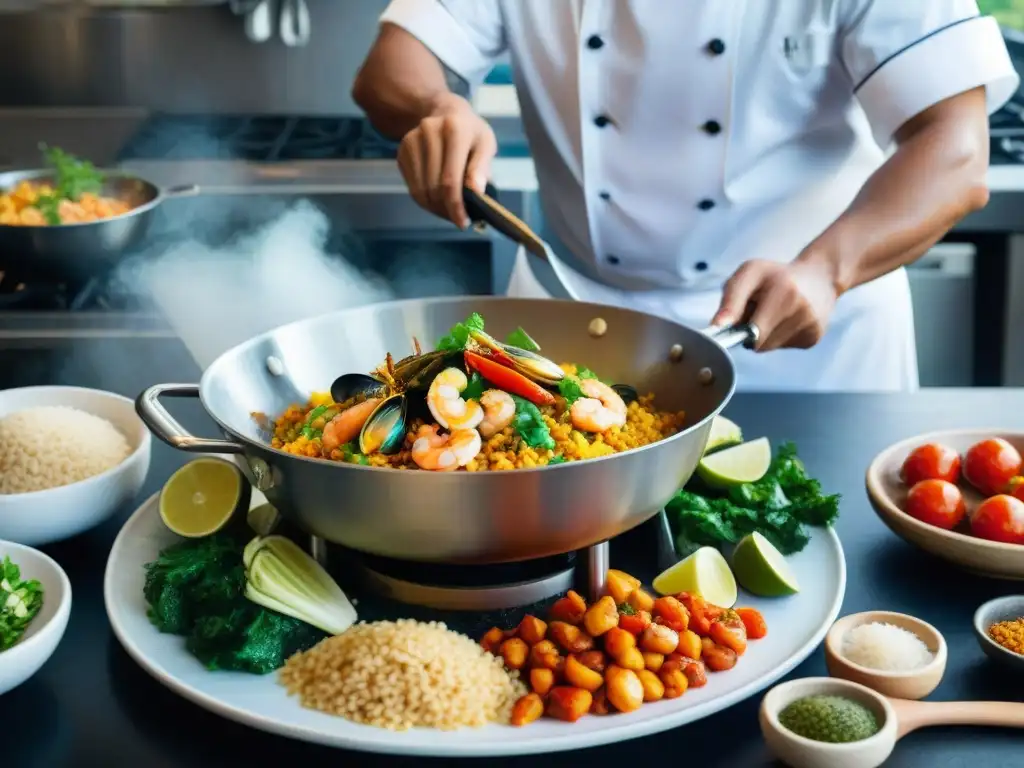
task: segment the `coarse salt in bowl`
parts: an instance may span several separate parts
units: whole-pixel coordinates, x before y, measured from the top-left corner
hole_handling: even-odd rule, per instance
[[[135,412],[133,400],[113,393],[76,387],[44,386],[0,390],[0,420],[9,428],[0,431],[0,464],[6,473],[16,472],[16,480],[8,475],[0,489],[0,538],[34,547],[64,539],[94,527],[137,497],[148,473],[151,455],[151,435]],[[39,435],[22,433],[33,423],[40,424],[39,432],[48,434],[46,440],[38,440]],[[89,441],[89,452],[59,441]],[[51,454],[40,455],[50,441],[57,443]],[[41,488],[49,475],[55,487]]]

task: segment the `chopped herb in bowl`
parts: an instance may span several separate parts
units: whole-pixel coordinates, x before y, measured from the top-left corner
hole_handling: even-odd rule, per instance
[[[42,607],[44,595],[43,587],[38,580],[23,580],[18,566],[12,562],[9,556],[5,556],[0,564],[0,652],[8,650],[19,641]]]

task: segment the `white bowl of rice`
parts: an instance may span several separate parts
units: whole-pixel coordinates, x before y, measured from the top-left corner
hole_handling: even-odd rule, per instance
[[[42,386],[0,390],[0,539],[35,547],[74,536],[99,524],[137,497],[148,474],[151,456],[151,436],[136,414],[133,400],[110,392],[76,387]]]

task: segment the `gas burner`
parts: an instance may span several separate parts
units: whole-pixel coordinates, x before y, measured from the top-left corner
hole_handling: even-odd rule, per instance
[[[442,610],[465,611],[483,611],[511,609],[533,604],[563,594],[574,586],[576,555],[571,553],[563,555],[515,563],[492,565],[443,565],[407,562],[363,555],[359,556],[362,582],[375,594],[400,602]]]
[[[0,272],[0,312],[15,311],[77,312],[90,311],[112,311],[132,309],[140,309],[141,305],[137,298],[123,291],[111,281],[98,277],[76,284],[24,278]]]

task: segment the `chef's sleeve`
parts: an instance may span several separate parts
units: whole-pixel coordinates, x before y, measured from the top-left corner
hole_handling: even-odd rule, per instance
[[[1019,77],[1013,66],[998,24],[994,18],[980,15],[976,0],[833,0],[841,3],[837,20],[841,58],[853,81],[855,95],[869,119],[876,140],[883,149],[890,144],[896,132],[905,122],[943,100],[984,85],[990,115],[1008,101],[1019,85]]]
[[[440,60],[450,69],[473,86],[481,83],[507,48],[504,25],[499,0],[391,0],[380,19],[380,23],[390,23],[402,28],[418,39]]]

